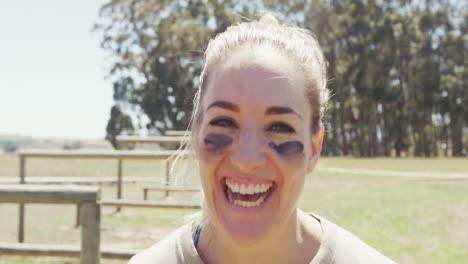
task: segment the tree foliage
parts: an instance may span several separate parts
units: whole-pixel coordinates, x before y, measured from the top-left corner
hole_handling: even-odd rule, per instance
[[[117,105],[139,118],[139,126],[161,134],[165,129],[185,129],[192,109],[192,99],[197,86],[203,52],[210,38],[223,31],[230,24],[241,21],[242,17],[251,18],[267,9],[276,13],[286,20],[312,30],[316,35],[326,55],[330,79],[329,85],[333,95],[328,119],[324,155],[348,155],[371,156],[412,154],[416,156],[434,156],[451,152],[456,156],[465,155],[467,147],[463,137],[468,118],[468,90],[467,45],[468,11],[457,2],[444,0],[411,1],[405,0],[353,0],[333,1],[319,0],[297,1],[271,0],[253,4],[249,1],[155,0],[113,0],[103,6],[97,27],[102,34],[102,47],[111,53],[109,74],[114,82],[114,99]]]
[[[239,20],[231,11],[235,9],[244,14],[248,10],[242,7],[247,5],[241,2],[236,4],[226,1],[207,1],[113,0],[103,6],[100,13],[101,18],[96,27],[103,34],[101,46],[112,54],[111,61],[112,66],[109,72],[114,84],[114,100],[125,109],[145,117],[150,120],[145,124],[141,120],[139,126],[161,133],[168,129],[184,129],[187,125],[192,107],[192,99],[198,85],[198,77],[201,71],[203,52],[209,40],[218,33],[225,30],[227,26]]]

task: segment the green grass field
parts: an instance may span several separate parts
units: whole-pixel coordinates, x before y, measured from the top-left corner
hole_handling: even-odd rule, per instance
[[[327,218],[352,232],[377,249],[400,263],[468,263],[468,159],[389,159],[322,158],[314,172],[308,177],[298,206],[306,211],[312,211]],[[153,244],[182,224],[185,217],[196,212],[187,210],[139,209],[124,208],[122,212],[113,215],[113,208],[104,208],[101,226],[101,246],[128,249],[141,249]],[[80,237],[79,230],[74,228],[76,210],[74,206],[41,205],[27,205],[26,226],[25,234],[26,242],[50,244],[79,244]],[[27,175],[36,176],[116,176],[116,162],[111,161],[34,159],[27,162]],[[15,242],[17,229],[17,205],[0,204],[0,242]],[[162,162],[124,161],[124,175],[135,176],[160,176],[164,175]],[[9,257],[1,256],[0,263],[79,263],[78,259]],[[18,158],[13,155],[0,155],[0,176],[18,176]],[[141,185],[124,185],[124,198],[142,198]],[[115,198],[115,186],[102,186],[103,198]],[[152,200],[161,197],[161,193],[150,193]],[[116,261],[102,260],[102,263],[126,263],[126,261]],[[200,199],[197,197],[175,197],[171,199]],[[448,179],[447,175],[456,175],[458,179]],[[198,182],[194,176],[191,182]]]

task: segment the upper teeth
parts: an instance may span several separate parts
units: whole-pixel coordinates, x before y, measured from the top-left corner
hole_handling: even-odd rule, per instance
[[[235,183],[229,180],[226,180],[226,183],[229,188],[233,193],[248,194],[263,193],[267,191],[272,185],[272,183],[252,184],[247,184]]]

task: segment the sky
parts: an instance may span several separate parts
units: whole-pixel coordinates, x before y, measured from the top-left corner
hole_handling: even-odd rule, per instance
[[[104,138],[106,125],[112,103],[112,83],[105,79],[107,66],[104,52],[99,45],[99,33],[92,33],[91,30],[98,17],[98,10],[103,1],[91,0],[46,0],[12,1],[0,0],[0,134],[12,134],[45,138],[74,138],[93,139]]]

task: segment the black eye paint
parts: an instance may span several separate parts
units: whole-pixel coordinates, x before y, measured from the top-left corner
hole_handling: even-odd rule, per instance
[[[219,134],[208,134],[204,140],[205,145],[207,150],[215,152],[220,152],[224,150],[229,146],[232,144],[233,140],[231,137],[225,135]]]
[[[279,155],[287,157],[293,157],[299,155],[303,153],[304,147],[302,143],[298,141],[288,141],[290,142],[280,143],[282,144],[277,144],[273,142],[269,142],[268,145],[276,151]]]

